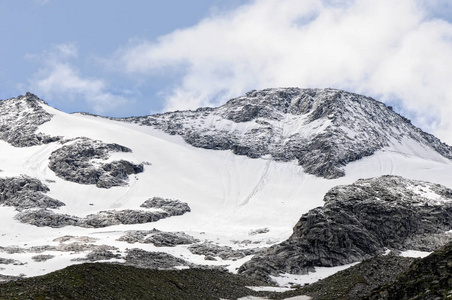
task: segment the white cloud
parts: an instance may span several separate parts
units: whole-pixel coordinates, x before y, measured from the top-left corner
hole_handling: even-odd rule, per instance
[[[388,101],[400,100],[402,108],[410,109],[415,123],[452,143],[452,121],[449,116],[452,112],[452,86],[447,82],[452,76],[452,24],[433,18],[429,6],[436,10],[444,4],[444,0],[429,1],[430,5],[424,0],[357,0],[353,1],[291,0],[257,0],[230,12],[217,14],[203,20],[195,26],[173,32],[159,38],[156,42],[144,41],[136,42],[118,52],[115,58],[126,72],[153,77],[172,68],[184,71],[180,84],[167,94],[166,109],[183,109],[206,105],[218,104],[252,89],[286,86],[313,87],[334,87],[362,93]]]
[[[107,83],[101,79],[83,77],[80,72],[67,60],[78,57],[78,47],[73,43],[56,44],[51,50],[40,55],[29,55],[28,58],[34,60],[40,60],[44,63],[44,67],[30,78],[28,88],[46,99],[54,102],[73,101],[84,100],[89,107],[96,113],[105,113],[129,102],[123,96],[114,94],[109,92]]]

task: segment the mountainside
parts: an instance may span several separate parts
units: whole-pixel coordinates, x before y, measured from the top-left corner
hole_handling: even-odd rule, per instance
[[[189,299],[235,299],[257,293],[245,287],[262,284],[260,282],[224,272],[213,270],[201,270],[197,269],[177,271],[169,271],[149,270],[111,264],[84,264],[77,266],[73,266],[44,276],[27,279],[0,285],[0,299],[7,299],[133,299]]]
[[[362,179],[350,185],[333,187],[324,197],[325,206],[314,209],[303,215],[295,226],[293,234],[289,239],[258,254],[240,268],[239,272],[266,280],[270,274],[276,276],[281,273],[301,274],[314,270],[315,266],[331,267],[360,261],[372,256],[384,254],[386,250],[399,252],[404,250],[433,251],[451,240],[451,235],[445,232],[452,230],[452,189],[436,184],[390,176],[385,176],[377,178]]]
[[[379,299],[443,299],[449,299],[452,295],[452,243],[449,243],[423,259],[414,262],[408,270],[402,274],[393,282],[387,284],[377,289],[370,295],[365,298],[374,300]]]
[[[303,167],[305,172],[327,178],[336,178],[345,175],[343,167],[348,163],[373,154],[378,150],[396,143],[415,143],[426,148],[432,148],[445,158],[452,159],[452,148],[431,135],[413,126],[410,121],[394,112],[382,103],[367,97],[335,89],[310,89],[286,88],[248,92],[245,96],[233,99],[219,108],[202,108],[194,111],[171,112],[166,114],[124,119],[127,121],[158,128],[170,134],[182,135],[186,142],[196,147],[211,149],[232,150],[234,154],[245,155],[254,158],[270,155],[272,159],[279,161],[297,160]]]
[[[218,107],[140,117],[114,119],[85,114],[66,114],[51,107],[32,93],[0,102],[0,261],[2,278],[40,275],[82,262],[105,261],[147,268],[214,268],[282,282],[292,273],[289,281],[302,283],[320,267],[337,266],[361,260],[389,249],[431,251],[450,240],[444,232],[451,229],[449,221],[452,174],[452,149],[436,138],[422,131],[381,103],[367,97],[332,89],[305,89],[289,88],[254,91]]]

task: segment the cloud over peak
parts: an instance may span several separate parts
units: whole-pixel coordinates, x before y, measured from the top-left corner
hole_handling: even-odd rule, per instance
[[[131,44],[117,53],[114,61],[129,74],[140,74],[145,77],[160,76],[170,69],[179,70],[182,74],[179,84],[166,94],[166,109],[182,109],[219,104],[230,98],[252,89],[289,86],[310,87],[334,87],[370,95],[385,101],[399,101],[402,109],[412,109],[419,118],[413,122],[425,129],[432,131],[452,144],[452,136],[446,135],[445,130],[452,127],[448,117],[452,112],[452,88],[446,83],[452,76],[452,25],[444,20],[434,19],[421,0],[382,1],[364,0],[347,1],[295,0],[262,0],[251,2],[226,13],[217,13],[201,21],[195,26],[175,31],[154,41],[140,41]],[[433,112],[426,110],[436,101],[442,108],[438,113],[439,122],[431,122]],[[439,8],[444,1],[438,0],[434,7]]]

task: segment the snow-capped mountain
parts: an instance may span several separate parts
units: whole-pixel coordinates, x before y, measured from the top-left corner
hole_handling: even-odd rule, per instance
[[[86,114],[66,114],[51,107],[34,95],[28,94],[0,102],[0,226],[0,261],[3,265],[0,274],[10,276],[44,274],[71,264],[87,261],[108,261],[155,268],[183,268],[197,266],[221,267],[236,272],[254,256],[263,257],[269,247],[294,237],[302,229],[291,230],[303,216],[316,214],[314,208],[336,202],[324,200],[325,194],[336,186],[347,186],[362,178],[396,175],[416,186],[425,184],[408,180],[422,180],[444,185],[441,190],[452,187],[452,149],[431,135],[425,133],[383,104],[367,97],[332,89],[304,89],[290,88],[254,91],[228,102],[220,107],[121,119],[112,119]],[[383,251],[386,244],[381,244],[369,255]],[[404,248],[395,250],[420,250],[404,243]],[[309,270],[316,266],[337,265],[312,263]],[[364,254],[354,260],[345,258],[341,263],[359,260]],[[448,196],[444,196],[438,205],[443,205]],[[447,230],[446,224],[438,230]],[[281,273],[292,270],[286,267]]]
[[[329,178],[336,178],[345,175],[343,168],[348,163],[373,154],[377,151],[389,146],[403,144],[408,146],[412,144],[426,148],[432,148],[445,158],[452,159],[452,148],[431,135],[413,126],[410,121],[396,113],[382,103],[368,97],[333,89],[310,89],[286,88],[248,92],[245,96],[233,99],[219,108],[202,108],[195,111],[171,112],[166,114],[126,119],[135,123],[157,127],[170,134],[181,135],[187,143],[199,148],[229,150],[235,154],[244,155],[253,158],[269,156],[276,161],[288,161],[297,160],[307,173]]]

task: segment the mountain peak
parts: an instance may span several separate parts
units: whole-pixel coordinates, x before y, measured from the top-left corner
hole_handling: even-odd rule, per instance
[[[144,117],[127,118],[122,120],[156,127],[168,133],[182,136],[186,142],[196,147],[221,150],[232,150],[235,154],[244,155],[252,158],[267,157],[279,161],[297,160],[307,173],[328,178],[337,178],[345,175],[343,167],[348,163],[373,154],[379,150],[391,147],[404,150],[408,156],[413,154],[407,144],[415,144],[418,150],[415,154],[423,153],[436,159],[452,159],[452,148],[433,136],[412,125],[410,121],[396,113],[384,104],[369,97],[331,88],[322,89],[272,88],[247,93],[243,96],[232,99],[220,107],[200,109],[193,111],[180,111]]]
[[[16,100],[23,100],[29,102],[27,103],[32,103],[34,102],[43,104],[48,105],[45,101],[41,99],[36,95],[30,92],[26,92],[25,95],[20,95],[15,98],[9,99],[11,100],[15,99]]]
[[[55,139],[40,133],[36,133],[38,126],[49,121],[53,116],[45,110],[42,106],[48,104],[33,94],[28,92],[24,95],[19,95],[18,97],[0,101],[0,130],[0,140],[3,140],[17,147],[26,147],[55,141]]]

